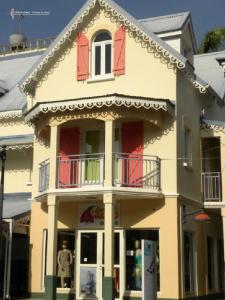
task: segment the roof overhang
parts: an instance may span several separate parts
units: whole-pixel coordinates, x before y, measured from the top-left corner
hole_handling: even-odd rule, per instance
[[[26,135],[5,136],[1,136],[0,139],[0,148],[1,150],[2,146],[6,146],[6,150],[16,150],[27,149],[33,147],[33,141],[34,135],[32,134],[28,134]]]
[[[167,99],[160,99],[131,96],[116,94],[111,95],[99,96],[93,97],[81,98],[77,99],[48,102],[40,102],[35,105],[32,109],[25,114],[25,120],[31,123],[41,114],[54,113],[58,112],[75,111],[80,111],[84,109],[100,108],[118,107],[124,107],[128,108],[132,107],[138,109],[143,108],[147,110],[153,109],[154,110],[161,110],[169,113],[172,115],[174,111],[174,106],[173,102]]]

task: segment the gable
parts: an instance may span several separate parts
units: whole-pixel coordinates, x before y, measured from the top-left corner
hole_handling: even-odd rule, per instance
[[[92,41],[96,33],[102,30],[107,30],[111,35],[113,40],[116,33],[120,27],[109,18],[104,10],[96,9],[95,13],[89,21],[82,27],[82,32],[89,41],[89,78],[81,81],[77,81],[77,62],[78,58],[77,39],[77,34],[72,37],[73,41],[69,44],[67,48],[62,50],[60,56],[55,59],[54,65],[48,70],[48,74],[40,83],[36,90],[35,100],[40,101],[49,101],[78,98],[110,94],[115,92],[121,94],[134,95],[158,98],[175,99],[175,93],[176,75],[173,68],[169,69],[167,64],[155,56],[154,52],[149,52],[147,48],[141,42],[137,37],[133,37],[126,31],[125,64],[125,75],[113,76],[111,79],[98,81],[92,80],[91,70],[92,66]],[[113,50],[115,45],[113,43]]]

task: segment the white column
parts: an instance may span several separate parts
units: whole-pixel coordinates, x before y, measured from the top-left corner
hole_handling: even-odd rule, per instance
[[[104,256],[105,266],[105,277],[113,277],[114,259],[114,204],[113,197],[112,193],[106,193],[108,194],[104,194],[104,210],[105,214],[104,218],[105,222],[105,249],[104,253],[105,257]]]
[[[55,125],[51,125],[50,128],[50,172],[49,185],[49,189],[55,189],[57,186],[57,158],[58,152],[59,134],[59,127]]]
[[[223,278],[224,276],[223,281],[224,285],[225,283],[225,208],[222,208],[221,211],[222,218],[223,230],[223,244],[224,254],[223,252],[224,256],[223,254],[224,258],[224,262],[223,267],[224,268],[223,273]],[[224,287],[224,293],[225,291],[225,285]]]
[[[48,208],[48,227],[47,248],[47,260],[46,271],[46,275],[55,276],[56,274],[56,261],[57,241],[57,222],[58,212],[57,201],[56,196],[54,196],[50,195],[49,197],[48,195],[48,204],[47,202]]]
[[[113,157],[114,141],[115,137],[114,136],[115,133],[114,128],[114,121],[112,120],[106,120],[105,123],[105,186],[107,186],[111,187],[113,184]]]

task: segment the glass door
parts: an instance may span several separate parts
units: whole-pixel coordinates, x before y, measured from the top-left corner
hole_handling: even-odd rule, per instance
[[[102,299],[102,282],[104,275],[104,253],[105,249],[104,244],[104,232],[101,230],[93,231],[95,230],[90,230],[86,231],[79,231],[77,236],[78,236],[77,246],[78,251],[77,256],[77,290],[77,298],[87,299],[91,299],[95,298]],[[122,299],[124,290],[124,271],[122,262],[125,262],[124,258],[123,235],[123,231],[115,231],[114,242],[114,271],[115,285],[116,299]]]
[[[103,147],[102,146],[102,141],[103,141],[100,130],[90,130],[85,132],[85,153],[84,174],[84,181],[86,185],[99,184],[103,183],[103,154],[100,153]]]

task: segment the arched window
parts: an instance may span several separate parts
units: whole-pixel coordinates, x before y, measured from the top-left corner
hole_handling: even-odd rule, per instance
[[[107,32],[106,31],[102,31],[96,35],[93,41],[92,48],[92,76],[102,76],[113,73],[112,72],[112,39],[111,35]]]

